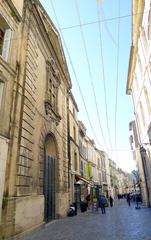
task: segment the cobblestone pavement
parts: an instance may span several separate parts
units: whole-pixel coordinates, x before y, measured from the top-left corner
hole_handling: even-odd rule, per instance
[[[151,209],[142,207],[138,210],[135,209],[135,205],[133,203],[130,208],[125,201],[127,200],[120,200],[118,203],[118,200],[113,208],[107,208],[106,214],[101,214],[100,209],[98,213],[94,213],[96,214],[90,212],[80,213],[76,216],[54,221],[51,223],[47,224],[44,228],[24,237],[20,238],[23,240],[151,240]]]

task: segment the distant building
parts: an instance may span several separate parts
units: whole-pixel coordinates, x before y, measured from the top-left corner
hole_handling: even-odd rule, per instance
[[[116,167],[117,169],[116,164],[113,160],[109,159],[110,174],[111,184],[111,194],[115,199],[117,196],[117,172]]]
[[[78,177],[82,174],[80,174],[81,165],[80,167],[79,152],[79,134],[78,115],[78,107],[74,98],[73,94],[70,92],[69,96],[68,107],[68,149],[69,167],[69,188],[70,194],[69,199],[70,203],[72,203],[76,201],[75,191],[75,186],[77,178]]]

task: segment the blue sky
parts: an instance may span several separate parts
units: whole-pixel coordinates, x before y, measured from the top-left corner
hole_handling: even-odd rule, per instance
[[[79,108],[79,120],[83,121],[87,128],[87,133],[89,137],[95,140],[97,147],[106,149],[101,132],[100,123],[102,128],[107,147],[107,151],[110,157],[123,169],[129,171],[135,168],[135,163],[132,159],[132,154],[130,150],[128,124],[134,118],[131,97],[126,95],[126,87],[130,48],[131,42],[131,15],[131,0],[120,0],[120,15],[121,17],[119,22],[119,0],[88,0],[52,0],[65,42],[69,52],[84,99],[85,103],[94,131],[91,128],[77,83],[68,55],[64,47],[64,49],[73,86],[72,90]],[[58,26],[51,3],[51,0],[40,0],[45,9],[57,28]],[[101,23],[102,51],[103,61],[103,65],[101,56],[100,39],[99,24],[95,23],[98,19],[97,13],[98,9],[100,14],[100,19],[107,19]],[[116,138],[115,135],[115,110],[117,79],[118,81],[116,124]],[[117,57],[118,41],[119,43],[119,53],[118,76],[117,75]],[[81,27],[75,27],[79,24],[79,16],[80,14],[81,24],[87,24]],[[106,86],[106,105],[105,103],[104,82]],[[120,26],[119,35],[119,39],[118,36],[118,26]],[[97,112],[96,105],[98,106],[99,118]],[[111,143],[109,139],[108,132],[110,133]],[[103,76],[103,67],[104,65],[104,79]],[[97,98],[95,103],[94,94]]]

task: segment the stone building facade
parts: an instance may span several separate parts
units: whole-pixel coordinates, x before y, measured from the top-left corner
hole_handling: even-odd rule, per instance
[[[129,65],[127,85],[127,94],[131,95],[133,100],[135,118],[139,144],[136,151],[137,160],[140,174],[142,175],[141,180],[142,197],[145,204],[151,206],[151,145],[150,147],[151,132],[150,128],[151,124],[151,69],[150,61],[151,57],[151,7],[149,0],[143,1],[133,1],[133,6],[132,11],[133,15],[132,22],[132,44],[131,48]],[[137,151],[139,147],[139,152]]]
[[[28,0],[20,1],[20,5],[15,1],[3,1],[0,4],[1,16],[5,31],[5,25],[9,24],[12,31],[10,35],[10,54],[5,54],[8,58],[8,62],[3,57],[3,53],[0,59],[0,86],[4,83],[4,94],[0,94],[1,106],[0,124],[1,144],[1,148],[5,149],[2,156],[0,163],[3,169],[2,186],[0,193],[0,210],[3,198],[1,229],[3,234],[10,235],[17,234],[26,230],[37,226],[52,219],[67,215],[66,214],[69,196],[68,175],[68,156],[67,133],[67,111],[68,93],[71,87],[71,83],[67,68],[59,33],[49,18],[39,1]],[[20,7],[18,13],[16,7]],[[23,11],[20,10],[23,6]],[[12,12],[14,14],[12,19]]]
[[[15,102],[12,101],[13,96],[15,96],[17,92],[20,93],[21,87],[16,87],[16,83],[18,80],[18,76],[19,66],[18,62],[19,58],[19,51],[18,47],[21,43],[20,34],[22,14],[23,1],[21,0],[18,4],[16,0],[12,1],[1,1],[0,4],[0,225],[3,225],[4,221],[2,209],[4,209],[7,201],[5,198],[8,193],[8,189],[6,187],[6,181],[8,185],[8,167],[11,163],[8,157],[10,154],[10,147],[12,144],[11,138],[14,126],[15,126],[14,121],[14,114],[13,110],[15,107]]]
[[[75,191],[76,175],[78,176],[82,175],[80,173],[80,169],[79,150],[79,134],[78,115],[78,107],[76,103],[75,99],[72,93],[73,92],[70,92],[68,106],[68,142],[69,146],[68,148],[69,168],[69,179],[70,187],[69,185],[70,195],[69,202],[72,203],[75,201]]]

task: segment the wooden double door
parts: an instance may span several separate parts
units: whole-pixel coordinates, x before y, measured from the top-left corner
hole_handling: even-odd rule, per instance
[[[45,221],[47,222],[53,219],[55,219],[55,200],[56,202],[55,195],[55,159],[50,156],[46,156],[45,161],[44,179],[44,187],[45,205]]]

